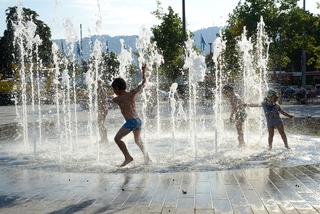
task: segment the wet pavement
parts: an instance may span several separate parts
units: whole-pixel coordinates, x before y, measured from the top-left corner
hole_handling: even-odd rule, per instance
[[[192,170],[176,172],[159,173],[140,170],[138,174],[134,172],[128,173],[123,169],[120,173],[110,173],[68,172],[61,170],[44,170],[40,167],[35,170],[21,166],[12,167],[5,164],[5,160],[0,158],[0,213],[49,213],[53,214],[72,213],[271,213],[320,213],[320,164],[290,167],[264,168],[252,168],[233,170],[192,172]],[[282,105],[283,109],[298,117],[305,118],[320,118],[320,105]],[[15,123],[16,116],[14,107],[0,107],[0,125]],[[45,106],[42,113],[49,120],[54,120],[54,106]],[[112,110],[108,113],[117,117],[106,119],[111,121],[122,121],[118,110]],[[79,121],[87,121],[87,112],[79,110]],[[7,130],[16,129],[8,126]],[[311,147],[316,149],[316,144]],[[4,132],[0,132],[2,138]],[[55,163],[49,162],[49,166]]]
[[[320,213],[320,165],[306,165],[297,167],[277,168],[262,168],[222,171],[199,172],[159,173],[141,173],[137,174],[121,173],[117,174],[113,173],[67,173],[38,170],[29,170],[18,168],[0,167],[0,213],[49,213],[53,214],[64,213]]]
[[[303,117],[301,118],[309,117],[320,118],[320,105],[280,105],[284,110],[298,117]],[[0,125],[8,124],[17,122],[16,115],[16,111],[14,106],[0,106]],[[56,106],[52,105],[43,105],[42,108],[42,117],[46,120],[50,121],[55,119],[56,110]],[[77,106],[78,118],[79,121],[88,121],[88,112],[80,109],[79,105]],[[118,119],[123,119],[119,113],[119,109],[117,108],[115,109],[110,109],[108,115],[107,120],[115,117]],[[170,113],[169,105],[166,103],[162,103],[161,108],[161,116],[168,117]],[[212,114],[212,107],[209,103],[206,108],[202,109],[199,108],[198,111],[202,110],[206,112],[206,116]],[[30,105],[28,108],[30,123],[32,120],[32,113]],[[226,109],[226,117],[227,119],[230,113],[228,109]],[[38,117],[33,117],[36,119]]]

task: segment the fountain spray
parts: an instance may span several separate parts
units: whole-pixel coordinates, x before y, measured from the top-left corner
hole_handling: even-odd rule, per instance
[[[184,69],[188,69],[188,76],[189,98],[189,126],[191,145],[195,146],[194,147],[194,156],[197,157],[197,148],[196,131],[195,131],[197,126],[196,122],[197,110],[196,108],[197,104],[197,90],[198,82],[203,82],[206,70],[205,58],[197,53],[193,48],[193,41],[189,35],[188,39],[185,43],[185,60]]]
[[[223,39],[222,31],[220,29],[220,36],[215,39],[214,46],[213,60],[216,66],[215,77],[214,103],[213,107],[214,109],[214,117],[215,139],[215,153],[219,152],[218,151],[218,146],[222,141],[222,133],[224,133],[224,125],[222,117],[222,111],[223,107],[222,98],[222,91],[224,75],[223,70],[224,72],[224,59],[223,55],[225,51],[226,47],[226,43]]]

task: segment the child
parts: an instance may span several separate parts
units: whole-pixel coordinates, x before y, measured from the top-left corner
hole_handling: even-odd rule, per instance
[[[244,103],[243,103],[238,94],[235,93],[233,87],[228,85],[227,85],[223,87],[222,92],[225,97],[226,95],[227,100],[229,101],[231,106],[231,110],[230,121],[235,123],[236,129],[237,129],[238,137],[239,147],[241,147],[245,145],[244,139],[243,128],[243,124],[247,116]]]
[[[279,113],[280,113],[290,118],[293,118],[294,116],[287,113],[282,110],[278,104],[276,104],[278,97],[276,91],[275,91],[271,89],[267,92],[267,96],[262,103],[262,106],[266,117],[269,137],[268,135],[269,150],[273,149],[272,148],[273,139],[274,133],[274,129],[278,129],[279,134],[280,134],[286,148],[290,149],[288,145],[287,139],[286,135],[284,131],[284,127],[281,119],[279,115]]]
[[[137,88],[134,89],[129,92],[126,91],[126,82],[121,78],[117,78],[113,81],[112,86],[113,90],[117,97],[113,98],[113,101],[119,105],[121,112],[124,117],[126,121],[124,125],[120,129],[116,135],[114,139],[117,144],[122,152],[125,158],[124,162],[119,166],[122,167],[130,163],[133,159],[129,153],[125,144],[122,140],[123,136],[124,137],[132,131],[134,135],[135,144],[136,143],[143,153],[146,165],[149,161],[149,157],[144,148],[144,146],[141,140],[141,128],[142,122],[139,118],[136,111],[135,102],[135,98],[138,93],[142,90],[145,85],[146,81],[145,73],[146,65],[142,65],[142,73],[143,81],[139,84]]]
[[[108,143],[107,134],[107,130],[105,126],[105,120],[108,112],[107,99],[108,99],[107,94],[106,88],[103,86],[103,82],[102,80],[98,80],[98,86],[97,91],[98,97],[97,95],[98,109],[98,123],[100,138],[100,143]]]

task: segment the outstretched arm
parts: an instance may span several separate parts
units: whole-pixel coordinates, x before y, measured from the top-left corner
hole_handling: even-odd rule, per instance
[[[244,104],[245,107],[260,107],[263,105],[257,104]]]
[[[136,88],[131,91],[133,94],[137,94],[138,93],[144,88],[146,81],[145,70],[146,72],[146,64],[143,64],[142,67],[142,81]]]
[[[290,118],[293,118],[294,116],[286,112],[281,109],[280,105],[276,104],[276,107],[279,113],[281,113],[281,114]]]
[[[107,98],[107,102],[112,103],[117,103],[117,97],[112,96],[108,96]]]
[[[231,122],[234,120],[235,110],[236,109],[232,108],[231,111],[229,119],[230,123]]]
[[[290,118],[293,118],[294,116],[290,114],[288,114],[288,113],[284,111],[280,108],[279,111],[281,114]]]

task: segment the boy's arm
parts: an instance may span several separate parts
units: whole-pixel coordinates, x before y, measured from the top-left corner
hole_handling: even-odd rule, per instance
[[[133,94],[137,94],[138,93],[144,88],[146,81],[145,70],[146,72],[146,64],[145,64],[143,65],[142,66],[142,81],[136,88],[131,91]]]
[[[260,107],[263,105],[259,104],[246,104],[245,102],[244,106],[247,107]]]
[[[109,96],[107,98],[107,102],[112,103],[117,103],[117,97]]]
[[[235,113],[235,111],[233,107],[230,114],[230,116],[229,120],[232,121]]]

